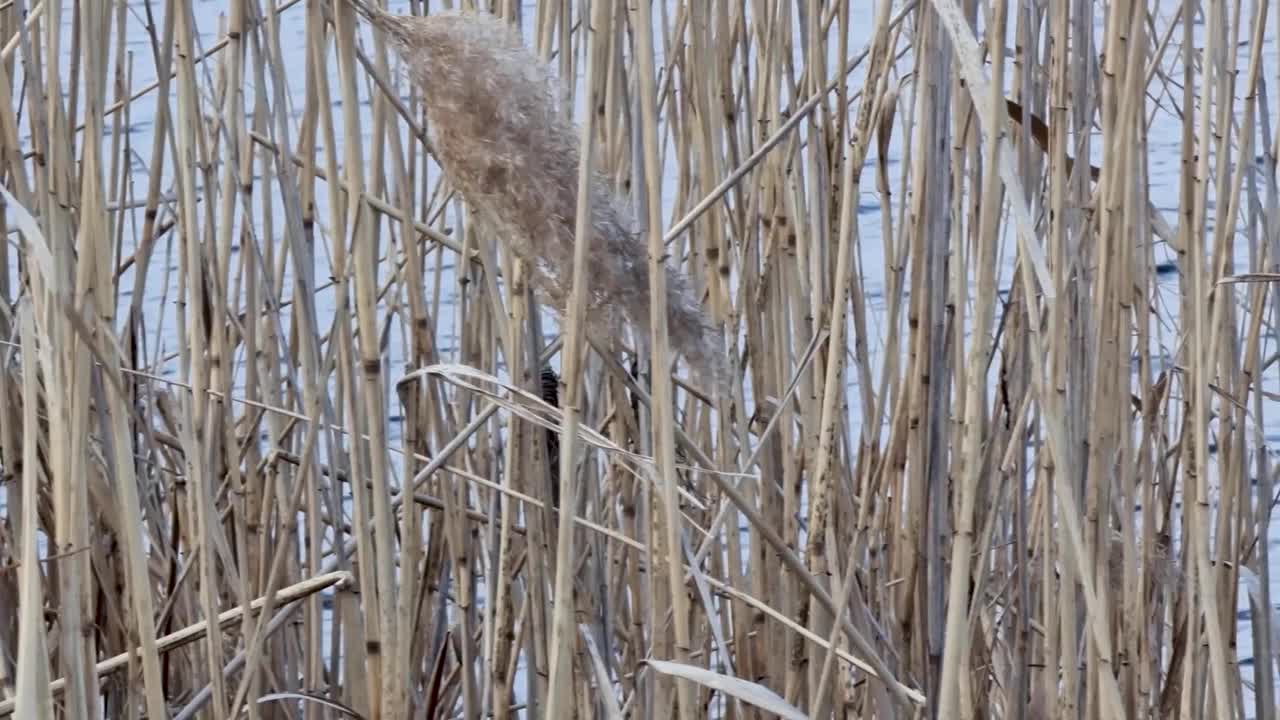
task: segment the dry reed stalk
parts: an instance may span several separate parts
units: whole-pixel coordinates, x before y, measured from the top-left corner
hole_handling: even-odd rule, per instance
[[[576,455],[585,381],[587,298],[595,280],[588,272],[586,261],[591,244],[585,240],[574,243],[569,294],[566,307],[567,325],[563,350],[565,392],[563,430],[564,441],[560,446],[560,476],[558,480],[564,499],[557,535],[552,620],[551,624],[548,690],[545,713],[547,718],[563,717],[568,713],[572,694],[572,651],[576,634],[573,630],[574,580],[578,569],[573,522],[579,501],[579,478]],[[595,199],[589,189],[592,180],[593,118],[592,112],[583,123],[578,147],[581,160],[577,165],[574,237],[585,238],[595,218]],[[586,43],[586,85],[589,96],[593,98],[599,93],[600,66],[608,43],[600,38],[607,30],[609,10],[604,3],[592,3],[589,34]],[[424,57],[416,63],[419,83],[435,92],[437,85],[448,87],[447,68],[434,66],[433,61],[446,63],[462,61],[442,46],[439,58]],[[559,117],[551,105],[539,114],[528,119],[551,119]],[[432,55],[438,52],[432,42],[422,49]],[[516,180],[516,167],[497,170],[499,174],[511,172]],[[444,105],[458,112],[462,108],[445,100]],[[450,131],[447,121],[440,135],[448,138]],[[457,172],[458,166],[444,159],[446,166]],[[454,78],[453,87],[460,87],[459,78]],[[526,257],[536,267],[537,259]],[[499,123],[505,113],[498,112]],[[561,147],[574,147],[567,142]]]
[[[673,658],[682,663],[688,663],[691,649],[688,602],[682,580],[681,536],[676,483],[674,425],[675,421],[673,390],[670,375],[661,370],[668,366],[668,316],[660,305],[650,308],[650,367],[657,370],[653,376],[652,403],[649,416],[657,472],[662,481],[661,516],[655,503],[651,518],[661,517],[660,532],[653,532],[658,542],[650,547],[650,556],[660,558],[666,570],[665,584],[673,612],[675,644]],[[663,261],[664,249],[661,228],[662,175],[657,149],[658,125],[653,46],[652,3],[641,3],[632,16],[637,30],[635,44],[640,76],[639,91],[641,146],[643,155],[644,223],[648,236],[650,297],[668,297]],[[677,680],[679,717],[693,718],[693,688],[687,680]],[[659,652],[666,642],[656,642]]]
[[[37,547],[37,523],[38,485],[34,480],[38,466],[36,433],[27,431],[24,435],[23,462],[28,469],[21,498],[17,503],[21,509],[19,517],[21,575],[19,579],[18,624],[18,647],[16,687],[16,707],[24,716],[44,720],[53,718],[52,698],[48,688],[47,652],[42,613],[44,591]],[[37,355],[34,351],[37,336],[33,309],[28,302],[18,308],[20,330],[23,343],[29,350],[23,357],[24,373],[24,423],[28,428],[37,425]]]

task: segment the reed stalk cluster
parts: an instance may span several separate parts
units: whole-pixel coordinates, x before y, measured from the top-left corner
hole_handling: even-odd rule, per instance
[[[1267,0],[1224,3],[754,0],[227,0],[14,0],[0,5],[0,449],[0,717],[189,719],[664,718],[1276,718],[1279,626],[1271,597],[1280,265],[1280,17]]]

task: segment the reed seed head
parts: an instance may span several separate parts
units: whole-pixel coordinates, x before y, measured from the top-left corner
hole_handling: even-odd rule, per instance
[[[529,266],[530,283],[543,301],[563,318],[572,285],[580,142],[574,123],[562,108],[560,86],[550,67],[526,47],[512,25],[485,12],[444,11],[425,16],[394,15],[374,8],[359,7],[374,26],[384,31],[404,62],[411,78],[423,94],[437,160],[454,186],[480,219]],[[649,340],[650,302],[647,247],[628,204],[602,169],[595,167],[591,183],[588,305],[585,318],[589,334],[603,340],[630,324],[641,344]],[[725,367],[714,328],[688,278],[667,264],[666,297],[669,343],[698,374],[719,381]]]

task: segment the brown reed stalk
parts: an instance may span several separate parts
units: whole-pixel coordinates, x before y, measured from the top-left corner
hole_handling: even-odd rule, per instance
[[[661,514],[657,503],[651,504],[657,542],[650,546],[651,552],[660,558],[666,571],[665,586],[673,612],[675,642],[673,655],[678,661],[688,663],[691,649],[688,602],[682,583],[681,538],[676,487],[673,390],[670,375],[662,371],[668,364],[668,317],[661,307],[652,307],[650,314],[650,346],[652,353],[650,367],[654,369],[652,404],[649,415],[654,454],[656,458],[658,475],[662,479]],[[642,2],[632,16],[637,30],[635,43],[640,75],[639,92],[640,117],[645,220],[648,236],[649,268],[648,266],[650,297],[667,297],[667,289],[662,260],[664,250],[661,229],[661,200],[662,176],[657,149],[658,122],[653,47],[652,4]],[[693,688],[687,680],[677,680],[677,707],[681,718],[693,718]],[[660,648],[669,643],[660,641],[654,644]]]

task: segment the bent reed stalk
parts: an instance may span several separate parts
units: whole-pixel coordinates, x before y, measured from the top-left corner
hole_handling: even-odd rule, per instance
[[[705,718],[1263,718],[1276,716],[1277,620],[1271,599],[1280,257],[1279,16],[1266,0],[1242,3],[716,0],[285,0],[15,1],[0,11],[0,467],[0,716],[29,718]]]

